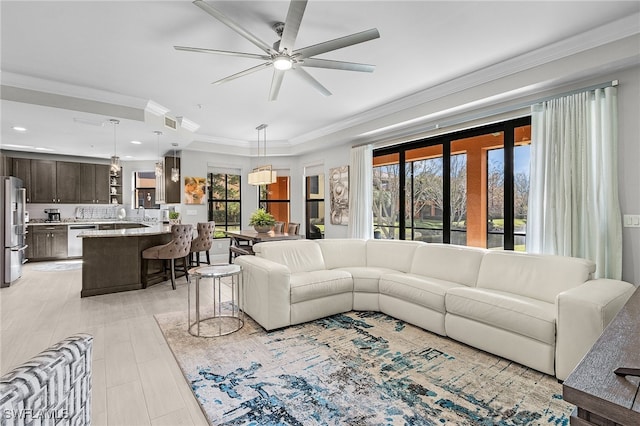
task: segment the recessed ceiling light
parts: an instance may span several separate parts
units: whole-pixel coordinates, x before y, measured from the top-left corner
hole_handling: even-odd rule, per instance
[[[27,128],[20,126],[13,126],[12,129],[17,132],[26,132],[27,130]]]
[[[132,139],[131,144],[135,144],[138,145],[142,144],[142,142],[137,140],[133,140]]]

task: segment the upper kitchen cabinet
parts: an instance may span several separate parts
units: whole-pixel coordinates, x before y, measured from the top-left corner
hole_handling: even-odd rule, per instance
[[[81,163],[58,161],[56,164],[56,183],[57,203],[78,203],[80,200],[79,181],[80,183],[80,169]]]
[[[16,158],[12,158],[12,171],[11,175],[17,177],[21,179],[26,190],[26,202],[31,202],[32,195],[31,190],[31,159]]]
[[[31,172],[31,203],[53,203],[57,202],[56,179],[56,161],[52,160],[34,160],[30,160],[31,164],[30,168]]]
[[[80,166],[80,182],[79,180],[80,203],[104,204],[109,203],[109,184],[110,186],[109,175],[110,168],[108,165],[92,164],[88,164],[82,163]]]
[[[79,203],[79,196],[80,163],[48,160],[39,160],[31,159],[31,203]]]
[[[165,174],[164,172],[165,186],[165,203],[170,204],[177,204],[181,202],[181,179],[175,182],[171,179],[171,172],[172,168],[176,168],[180,170],[180,158],[172,156],[168,156],[164,158],[164,166]]]

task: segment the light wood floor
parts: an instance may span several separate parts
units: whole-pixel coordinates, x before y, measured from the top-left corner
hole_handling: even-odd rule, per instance
[[[154,319],[153,314],[187,310],[187,284],[184,277],[177,280],[177,290],[172,290],[169,282],[159,284],[147,289],[80,299],[81,281],[81,270],[58,272],[44,272],[36,270],[37,263],[25,265],[22,277],[8,288],[0,289],[0,373],[2,374],[67,336],[79,332],[85,332],[94,336],[92,382],[92,424],[97,426],[106,425],[208,425]]]

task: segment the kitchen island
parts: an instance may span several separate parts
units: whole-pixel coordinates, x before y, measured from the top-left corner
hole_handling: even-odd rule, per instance
[[[82,286],[81,297],[91,296],[140,289],[144,288],[141,277],[141,252],[150,247],[167,243],[172,239],[170,225],[159,224],[140,228],[124,229],[92,230],[83,232],[77,237],[82,238],[83,252]]]

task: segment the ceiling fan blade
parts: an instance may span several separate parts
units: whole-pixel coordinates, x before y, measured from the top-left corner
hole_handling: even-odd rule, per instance
[[[240,72],[224,78],[213,82],[210,84],[218,85],[238,78],[267,68],[273,65],[271,62],[266,62],[259,65],[245,70]]]
[[[299,64],[306,67],[324,68],[331,69],[354,71],[363,72],[373,72],[375,69],[375,65],[356,63],[322,59],[312,58],[306,58]]]
[[[215,18],[261,49],[267,53],[270,53],[272,49],[271,46],[260,39],[242,27],[237,23],[209,4],[202,0],[196,0],[192,2],[201,9]]]
[[[217,50],[214,49],[200,48],[181,46],[174,46],[174,49],[184,51],[203,53],[215,54],[233,56],[251,58],[253,59],[270,60],[271,56],[238,52]]]
[[[293,49],[304,13],[306,7],[307,1],[305,0],[302,1],[292,0],[289,7],[279,48],[281,53],[286,48],[290,54],[293,50]]]
[[[304,70],[299,67],[292,69],[295,75],[299,76],[304,80],[311,85],[323,95],[326,96],[330,96],[333,94],[327,89],[313,77],[308,73]]]
[[[375,39],[381,37],[377,29],[373,28],[368,30],[350,35],[325,42],[299,49],[293,52],[294,55],[306,58],[346,47]]]
[[[274,69],[274,72],[271,85],[269,97],[269,101],[276,101],[281,87],[285,71]]]

